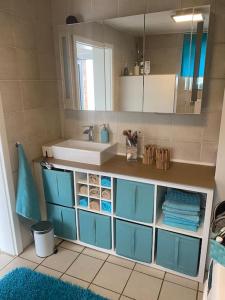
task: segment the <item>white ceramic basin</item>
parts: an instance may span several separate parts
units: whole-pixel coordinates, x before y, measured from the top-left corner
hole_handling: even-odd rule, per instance
[[[113,157],[116,153],[116,144],[106,144],[84,141],[78,140],[74,140],[70,139],[53,145],[52,146],[53,157],[57,159],[65,160],[89,164],[100,165],[108,160]]]

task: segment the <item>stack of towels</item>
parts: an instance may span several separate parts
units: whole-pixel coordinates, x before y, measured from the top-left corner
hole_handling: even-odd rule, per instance
[[[200,224],[200,220],[201,200],[200,195],[196,193],[190,193],[174,189],[168,189],[168,190],[165,196],[165,200],[162,206],[163,214],[163,223],[167,225],[184,229],[193,231],[197,231]]]

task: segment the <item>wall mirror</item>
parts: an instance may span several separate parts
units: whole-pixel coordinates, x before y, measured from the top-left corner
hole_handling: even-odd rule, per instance
[[[164,113],[199,114],[201,110],[207,47],[210,6],[202,6],[180,11],[167,11],[109,19],[103,21],[73,24],[59,27],[59,37],[60,63],[62,79],[62,88],[65,108],[79,110],[102,111],[122,111]]]

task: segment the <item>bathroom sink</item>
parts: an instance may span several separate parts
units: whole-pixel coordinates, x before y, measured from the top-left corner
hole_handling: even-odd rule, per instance
[[[85,141],[77,140],[69,139],[71,140],[66,140],[52,145],[52,149],[53,157],[57,159],[65,160],[83,163],[89,164],[100,165],[102,164],[111,158],[116,154],[116,148],[117,144],[105,144]]]

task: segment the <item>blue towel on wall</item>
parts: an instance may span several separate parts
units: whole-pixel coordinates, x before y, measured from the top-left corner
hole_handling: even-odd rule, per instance
[[[194,222],[199,223],[200,219],[200,217],[199,216],[191,215],[187,215],[179,214],[171,212],[170,212],[163,210],[164,215],[176,219],[183,221],[183,220],[186,221]]]
[[[41,221],[41,216],[39,204],[39,199],[37,190],[32,174],[31,170],[29,165],[22,145],[20,143],[18,146],[18,156],[19,162],[18,181],[17,187],[16,204],[16,213],[26,218],[35,221]]]

